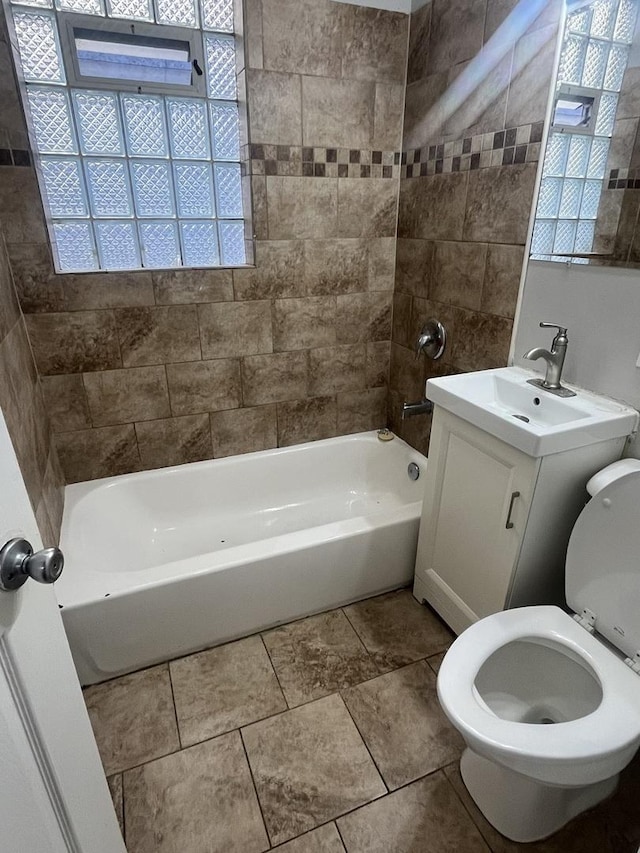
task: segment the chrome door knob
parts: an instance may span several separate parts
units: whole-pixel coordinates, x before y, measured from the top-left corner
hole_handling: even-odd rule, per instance
[[[7,542],[0,551],[0,590],[11,591],[20,588],[30,576],[39,583],[52,584],[60,577],[64,564],[64,558],[60,549],[56,547],[48,548],[34,553],[31,545],[26,539],[16,538]]]

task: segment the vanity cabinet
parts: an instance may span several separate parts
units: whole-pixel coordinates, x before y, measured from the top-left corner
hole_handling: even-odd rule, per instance
[[[625,441],[623,437],[538,458],[530,456],[437,405],[433,419],[415,572],[414,595],[420,601],[427,601],[458,634],[481,617],[507,608],[531,604],[564,604],[564,561],[571,530],[587,498],[585,483],[594,473],[621,456]]]

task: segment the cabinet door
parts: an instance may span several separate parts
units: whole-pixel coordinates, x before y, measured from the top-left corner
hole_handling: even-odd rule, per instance
[[[426,598],[458,633],[477,619],[504,609],[525,528],[539,461],[517,450],[445,411],[436,408],[432,431],[426,487],[416,566],[417,589],[421,583]]]

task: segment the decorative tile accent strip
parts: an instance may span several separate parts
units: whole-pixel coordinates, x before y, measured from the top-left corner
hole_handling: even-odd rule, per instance
[[[250,162],[250,174],[255,175],[267,175],[342,178],[399,178],[401,169],[401,152],[364,149],[357,149],[302,146],[288,146],[258,143],[253,143],[249,146]]]
[[[635,168],[631,169],[612,169],[609,174],[608,189],[640,189],[640,168]]]
[[[512,165],[538,161],[540,157],[543,123],[539,122],[500,131],[480,134],[453,141],[439,142],[415,149],[402,152],[402,178],[412,178],[437,174],[473,170],[495,166]]]
[[[30,166],[32,165],[30,152],[28,150],[16,149],[0,148],[0,166]]]

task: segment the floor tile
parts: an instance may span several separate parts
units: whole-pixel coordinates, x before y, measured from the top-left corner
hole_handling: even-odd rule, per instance
[[[455,637],[430,609],[416,601],[409,590],[401,590],[354,604],[343,609],[345,613],[371,655],[381,670],[390,670],[429,656],[446,649]]]
[[[117,774],[108,778],[107,781],[111,795],[114,807],[120,828],[121,833],[124,835],[123,795],[123,785],[122,774]]]
[[[124,773],[125,822],[128,853],[242,853],[260,853],[270,848],[239,733],[232,732]]]
[[[338,826],[348,853],[447,853],[489,853],[489,849],[463,807],[451,786],[442,772],[438,772],[370,804],[338,820]]]
[[[342,611],[336,610],[286,625],[266,633],[262,636],[290,708],[366,680],[377,675],[378,670]]]
[[[517,843],[503,837],[484,817],[473,801],[465,786],[457,763],[444,769],[447,776],[493,853],[561,853],[622,853],[636,853],[640,839],[631,842],[626,838],[622,827],[618,826],[616,821],[611,819],[609,812],[618,795],[593,809],[579,816],[554,835],[541,841],[530,843]]]
[[[270,838],[273,845],[284,842],[386,793],[386,789],[340,696],[332,695],[244,728],[242,734]]]
[[[434,771],[459,757],[464,745],[459,733],[449,723],[440,707],[436,692],[436,676],[423,660],[344,691],[343,698],[388,787],[394,789]]]
[[[303,835],[276,848],[281,853],[345,853],[345,849],[340,838],[338,831],[334,823],[330,823]]]
[[[164,664],[87,688],[83,693],[106,774],[110,775],[175,751],[180,747],[173,703],[168,666]]]
[[[262,641],[258,635],[171,662],[170,667],[179,730],[183,746],[191,745],[287,709],[286,703]]]

